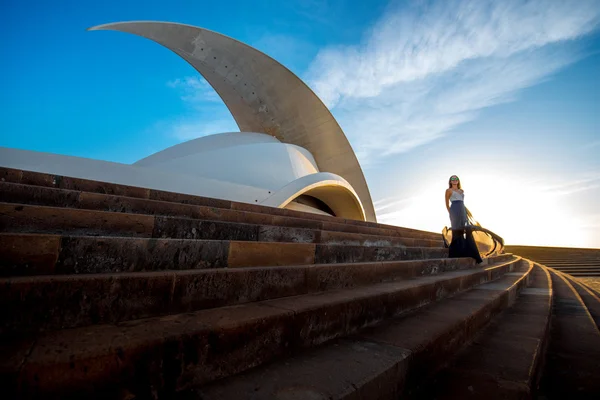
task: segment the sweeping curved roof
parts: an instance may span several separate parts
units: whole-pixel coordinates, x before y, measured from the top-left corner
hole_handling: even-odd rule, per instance
[[[114,23],[96,26],[89,30],[112,30],[132,33],[154,41],[175,52],[195,68],[217,92],[231,112],[241,131],[266,133],[275,137],[282,142],[296,145],[306,149],[314,156],[320,171],[337,174],[349,182],[358,195],[364,208],[366,220],[376,221],[374,208],[367,184],[355,154],[341,128],[328,109],[305,83],[285,67],[267,55],[243,43],[215,32],[184,24],[162,22],[141,21]]]

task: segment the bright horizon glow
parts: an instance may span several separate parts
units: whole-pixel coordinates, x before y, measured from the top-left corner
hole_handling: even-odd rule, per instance
[[[368,2],[320,0],[200,2],[147,0],[141,8],[138,3],[107,0],[100,5],[87,2],[6,1],[0,14],[0,52],[7,55],[0,79],[0,146],[130,163],[178,143],[205,135],[238,130],[233,118],[210,86],[185,62],[159,45],[137,37],[115,32],[86,32],[87,27],[118,21],[151,20],[179,22],[214,30],[258,48],[291,69],[328,105],[347,136],[364,171],[380,222],[437,232],[450,222],[442,199],[449,175],[458,174],[466,191],[465,203],[482,225],[500,235],[510,244],[600,248],[600,5],[598,0],[430,0],[375,0]]]
[[[565,207],[564,194],[559,191],[551,191],[527,181],[517,181],[510,176],[504,175],[491,176],[478,173],[471,174],[465,173],[460,177],[465,191],[465,203],[478,222],[502,236],[507,245],[524,245],[558,247],[594,247],[596,238],[588,229],[589,223],[580,219],[569,207]],[[440,231],[440,220],[449,226],[449,218],[443,203],[445,187],[436,187],[432,184],[420,191],[418,196],[402,200],[403,206],[400,211],[388,212],[393,203],[379,200],[376,204],[379,222],[395,225],[402,224],[436,232]],[[506,186],[501,191],[495,182],[507,181]]]

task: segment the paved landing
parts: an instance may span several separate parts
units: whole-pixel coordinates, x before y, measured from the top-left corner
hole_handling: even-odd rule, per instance
[[[581,281],[585,284],[587,285],[598,293],[600,293],[600,277],[578,277],[577,279]]]

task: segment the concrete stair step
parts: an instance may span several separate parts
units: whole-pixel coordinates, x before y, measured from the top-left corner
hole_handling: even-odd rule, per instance
[[[555,269],[556,271],[571,275],[575,273],[583,274],[586,273],[600,272],[599,270],[589,270],[585,269],[573,270],[563,270]]]
[[[189,217],[197,219],[260,224],[301,228],[333,230],[351,233],[359,233],[377,235],[396,236],[434,240],[441,244],[441,235],[430,232],[419,231],[411,229],[371,223],[367,225],[361,225],[353,222],[360,222],[324,216],[325,220],[301,217],[312,216],[313,214],[301,213],[294,216],[289,216],[281,214],[284,210],[268,207],[261,207],[262,212],[257,212],[201,205],[147,199],[134,197],[117,196],[100,193],[82,192],[63,189],[56,189],[0,182],[0,201],[11,203],[82,209],[152,215]],[[265,213],[271,209],[272,213]]]
[[[249,220],[245,214],[250,213],[254,219],[260,218],[253,214],[264,214],[263,218],[280,217],[302,220],[305,226],[314,220],[316,229],[335,230],[329,228],[336,227],[347,232],[374,234],[383,234],[409,236],[416,238],[439,240],[441,234],[369,222],[350,220],[296,211],[197,196],[88,180],[5,168],[0,167],[0,201],[77,208],[89,208],[107,211],[121,211],[151,213],[177,213],[167,215],[180,215],[185,211],[191,215],[202,214],[204,219],[211,214],[219,213],[233,217],[243,216],[244,221]],[[181,207],[176,204],[201,206],[205,208]],[[329,227],[319,226],[318,221]],[[235,214],[226,211],[239,211]],[[277,223],[266,223],[272,225]]]
[[[567,274],[561,275],[570,283],[580,297],[591,316],[595,322],[597,328],[600,329],[600,298],[597,293],[592,290],[586,285],[577,279]]]
[[[547,360],[542,381],[541,393],[549,399],[572,399],[595,398],[600,391],[600,380],[598,380],[598,371],[600,371],[600,334],[587,308],[579,295],[564,275],[551,269],[548,269],[552,279],[553,291],[553,304],[552,333],[548,350]]]
[[[441,240],[418,239],[393,236],[382,236],[303,228],[232,222],[152,215],[101,211],[5,203],[0,203],[0,232],[23,233],[44,233],[101,236],[120,236],[187,239],[268,241],[273,242],[324,243],[352,245],[361,245],[437,247],[444,247]]]
[[[551,268],[558,271],[566,271],[564,272],[573,271],[596,271],[600,270],[600,266],[598,267],[584,267],[586,266],[578,267],[554,267],[546,265],[545,264],[546,267]]]
[[[582,262],[596,262],[600,261],[597,257],[592,258],[582,257],[571,256],[563,258],[546,258],[536,257],[534,261],[542,264],[545,263],[561,263],[570,264]]]
[[[593,277],[573,277],[576,279],[580,282],[585,285],[587,289],[591,290],[596,296],[600,297],[600,279],[597,278],[599,277],[595,277],[591,276]]]
[[[452,361],[449,366],[437,374],[433,380],[426,382],[414,398],[419,399],[515,399],[536,398],[549,339],[552,304],[552,288],[549,273],[540,266],[535,266],[532,272],[532,280],[528,288],[523,289],[515,304],[493,319],[489,326],[482,330],[473,342]]]
[[[552,255],[548,254],[541,256],[542,255],[534,256],[528,254],[531,258],[536,260],[536,262],[550,262],[554,261],[563,262],[570,262],[574,260],[598,261],[600,258],[599,252],[586,255],[575,254],[571,252],[565,252],[564,254],[558,255]],[[512,249],[511,245],[506,248]]]
[[[547,267],[560,269],[579,268],[596,268],[600,267],[600,263],[576,263],[570,264],[548,263],[544,263],[536,261],[537,262]]]
[[[6,392],[16,392],[18,397],[71,398],[87,397],[102,398],[115,397],[118,391],[126,391],[144,399],[153,393],[165,398],[178,391],[239,373],[300,349],[311,347],[347,335],[391,317],[405,313],[502,276],[522,266],[521,260],[495,266],[452,272],[410,280],[383,283],[362,287],[322,292],[155,318],[137,320],[111,325],[101,325],[50,332],[31,339],[23,338],[6,346],[10,351],[2,365],[2,373],[4,382],[18,382],[18,387],[5,387]],[[494,296],[484,315],[514,299],[514,295],[498,286],[480,292],[484,296]],[[513,284],[524,281],[525,275],[519,272],[514,278]]]
[[[537,261],[535,261],[546,266],[553,265],[569,267],[574,266],[585,266],[589,265],[593,266],[600,265],[600,261],[596,260],[592,261],[588,261],[572,260],[573,261],[568,263],[562,262],[548,262],[544,263]]]
[[[533,260],[541,264],[550,263],[555,263],[576,264],[582,262],[586,262],[595,263],[600,261],[597,257],[580,257],[569,255],[563,258],[549,258],[533,257],[529,259]]]
[[[70,275],[21,277],[0,279],[0,313],[3,324],[0,330],[0,335],[14,335],[45,330],[54,330],[98,324],[114,323],[129,320],[181,313],[325,291],[342,289],[398,280],[412,279],[476,267],[473,259],[441,259],[344,264],[329,264],[285,267],[257,267],[225,269]],[[485,260],[489,266],[515,261],[515,257],[508,255],[495,257]]]
[[[570,262],[558,262],[554,261],[552,262],[548,262],[543,265],[550,266],[546,264],[561,266],[569,267],[570,266],[584,266],[588,265],[595,266],[600,265],[600,260],[588,261],[581,261],[573,260]]]
[[[560,260],[567,261],[572,258],[583,259],[588,259],[592,260],[600,258],[598,249],[589,249],[587,253],[582,253],[578,252],[579,249],[566,249],[554,254],[550,252],[546,252],[535,255],[535,257],[544,260]],[[512,246],[507,246],[510,248],[515,248]]]
[[[555,271],[562,272],[566,274],[573,275],[573,276],[577,274],[582,275],[590,273],[591,274],[596,273],[600,273],[600,270],[594,269],[578,269],[570,270],[554,269]]]
[[[462,347],[495,315],[514,302],[518,292],[527,284],[529,268],[522,272],[510,273],[490,284],[483,284],[465,292],[431,305],[417,313],[387,321],[379,325],[365,329],[347,339],[332,341],[327,344],[202,387],[190,389],[181,393],[179,399],[213,400],[220,399],[250,399],[254,400],[279,399],[394,399],[403,398],[435,372],[437,367],[444,364]]]
[[[410,260],[446,258],[449,250],[443,248],[411,247],[348,246],[344,245],[216,240],[171,239],[77,236],[38,234],[22,234],[0,233],[0,274],[6,276],[124,272],[265,266],[276,266]]]

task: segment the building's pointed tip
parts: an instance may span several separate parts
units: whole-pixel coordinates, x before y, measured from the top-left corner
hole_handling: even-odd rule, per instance
[[[98,25],[92,26],[87,28],[86,31],[94,31],[106,29],[104,28],[107,26],[112,24],[100,24],[102,25]]]
[[[108,30],[112,29],[114,26],[126,23],[128,22],[114,22],[110,23],[97,25],[90,27],[87,28],[86,31]]]

